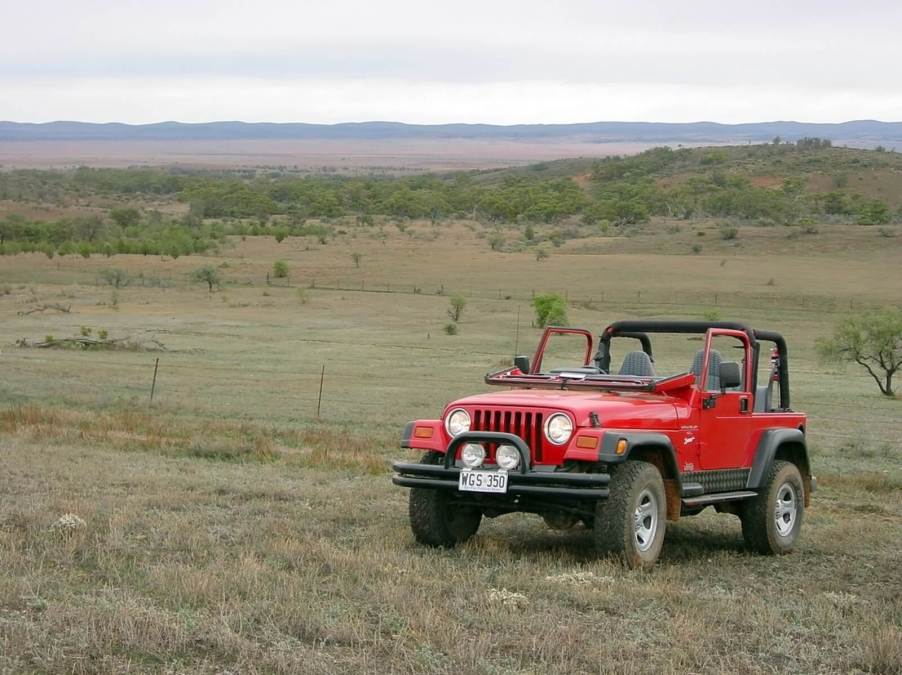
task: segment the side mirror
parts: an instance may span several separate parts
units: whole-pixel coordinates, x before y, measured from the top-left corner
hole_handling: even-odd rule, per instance
[[[720,363],[719,370],[720,385],[723,390],[738,387],[742,384],[742,380],[740,364],[736,362],[725,362]]]
[[[526,374],[530,372],[530,360],[528,356],[524,356],[515,356],[514,360],[514,364],[522,373]]]

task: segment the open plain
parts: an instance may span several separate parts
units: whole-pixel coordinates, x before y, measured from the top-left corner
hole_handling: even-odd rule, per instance
[[[779,228],[741,228],[735,240],[717,240],[717,224],[703,220],[666,228],[656,223],[622,235],[567,241],[543,261],[531,253],[491,251],[480,224],[464,221],[348,228],[324,244],[315,237],[233,237],[209,256],[48,257],[31,253],[0,259],[0,671],[332,672],[353,670],[379,672],[898,672],[902,664],[902,576],[898,565],[902,535],[902,407],[880,395],[866,373],[817,360],[813,344],[848,310],[898,303],[902,290],[898,256],[902,230],[827,225],[800,244]],[[446,400],[483,389],[482,374],[533,348],[539,331],[531,326],[530,294],[552,290],[567,294],[571,323],[599,330],[617,317],[736,318],[784,332],[789,340],[794,407],[808,412],[813,466],[819,480],[798,552],[776,559],[746,551],[736,517],[708,513],[670,525],[661,563],[650,574],[631,573],[593,554],[587,531],[552,532],[535,516],[508,516],[486,522],[473,542],[455,551],[432,551],[415,546],[407,526],[406,493],[390,485],[389,461],[406,455],[396,443],[407,419],[439,415]],[[102,332],[144,345],[117,351],[24,348],[16,343]],[[468,298],[458,335],[444,334],[449,294]],[[224,286],[213,292],[187,278],[203,262],[218,266]],[[118,290],[102,283],[98,270],[112,265],[128,269],[133,283]],[[288,280],[266,280],[277,258],[288,263]],[[322,367],[326,367],[320,416],[315,416]],[[705,230],[705,251],[688,251]],[[159,366],[152,405],[149,399],[156,358]],[[28,311],[56,304],[70,311]],[[80,521],[58,523],[68,513]]]

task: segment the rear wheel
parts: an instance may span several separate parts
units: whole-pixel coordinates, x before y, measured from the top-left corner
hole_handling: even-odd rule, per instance
[[[614,553],[630,568],[644,568],[652,566],[656,561],[662,549],[666,526],[666,499],[661,474],[655,466],[642,461],[627,461],[617,468],[611,479],[609,497],[597,503],[593,534],[597,550],[602,553]]]
[[[421,488],[412,488],[409,497],[409,515],[411,528],[415,538],[419,543],[435,547],[452,547],[467,540],[476,533],[481,522],[482,514],[478,509],[457,505],[450,491]],[[422,464],[439,464],[444,459],[440,453],[428,452],[421,459]]]
[[[786,461],[778,460],[773,462],[763,481],[761,490],[758,496],[745,502],[741,514],[743,536],[748,546],[763,554],[786,554],[792,550],[799,535],[804,513],[804,485],[798,469],[795,465]]]

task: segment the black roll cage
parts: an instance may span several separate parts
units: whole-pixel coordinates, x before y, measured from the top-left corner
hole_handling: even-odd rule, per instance
[[[711,329],[723,329],[739,331],[747,334],[752,354],[752,393],[757,396],[757,376],[760,351],[759,340],[775,343],[779,357],[778,372],[780,388],[780,410],[790,410],[790,400],[788,366],[788,351],[785,339],[777,332],[754,329],[740,322],[720,321],[623,320],[612,323],[601,333],[597,351],[593,359],[597,367],[603,372],[610,372],[611,353],[610,349],[611,341],[614,337],[633,338],[639,341],[644,352],[654,361],[649,333],[694,334],[705,334]]]

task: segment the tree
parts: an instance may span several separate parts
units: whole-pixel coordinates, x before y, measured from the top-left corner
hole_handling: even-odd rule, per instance
[[[126,270],[117,268],[113,269],[102,269],[99,273],[101,278],[107,283],[117,289],[128,285],[129,281],[129,275]]]
[[[351,258],[354,263],[356,268],[360,268],[360,262],[362,258],[362,254],[356,252],[351,254]]]
[[[890,308],[879,311],[846,318],[837,325],[832,337],[819,339],[817,345],[818,352],[824,360],[840,360],[857,363],[863,367],[876,382],[882,394],[888,397],[894,397],[893,376],[902,366],[902,311]]]
[[[110,211],[110,217],[115,223],[121,227],[127,227],[136,225],[140,222],[141,214],[136,208],[115,208]]]
[[[191,277],[194,281],[208,283],[209,292],[213,291],[214,286],[218,288],[222,284],[218,270],[214,267],[210,265],[205,265],[195,270],[191,273]]]
[[[448,315],[451,320],[456,323],[459,322],[467,302],[463,296],[455,295],[450,300],[450,307],[448,310]]]
[[[0,247],[9,240],[15,240],[20,236],[25,226],[26,222],[24,218],[17,214],[11,214],[4,220],[0,220]]]
[[[552,325],[557,326],[566,326],[568,323],[566,308],[566,301],[561,295],[554,293],[549,293],[535,296],[532,302],[533,307],[536,313],[537,322],[540,327],[544,327]]]
[[[287,278],[289,271],[287,262],[282,260],[278,260],[273,263],[273,276],[276,278]]]

